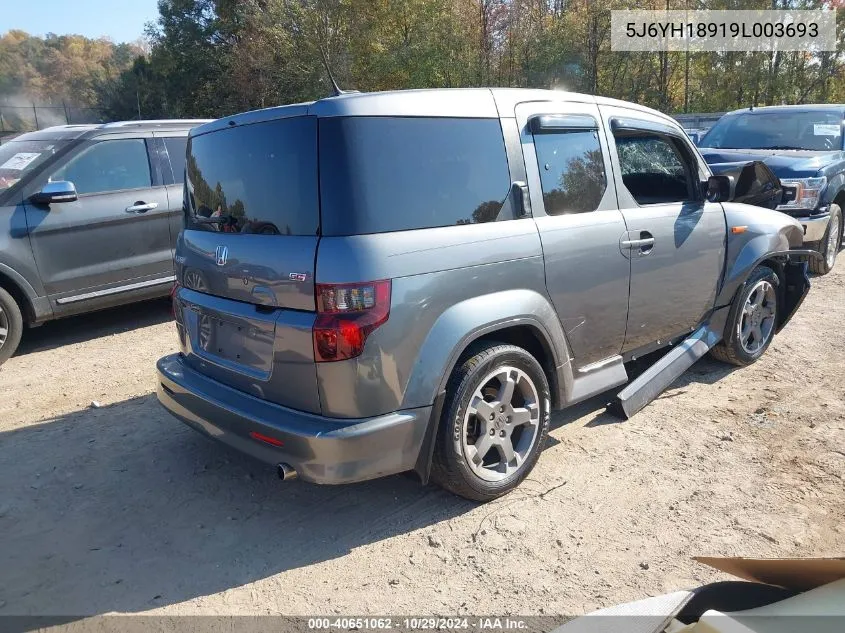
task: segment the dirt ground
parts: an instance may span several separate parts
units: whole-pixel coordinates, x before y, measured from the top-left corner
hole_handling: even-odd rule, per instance
[[[578,614],[604,606],[692,586],[726,577],[691,560],[692,555],[845,556],[845,260],[832,275],[817,279],[804,306],[758,364],[738,371],[706,358],[636,417],[622,423],[603,412],[604,396],[554,416],[550,442],[532,476],[516,493],[480,506],[402,476],[346,487],[319,487],[297,482],[281,484],[270,469],[215,444],[175,421],[159,407],[153,393],[155,360],[177,346],[167,303],[159,301],[46,325],[27,334],[21,350],[0,371],[0,615],[141,613],[182,614],[442,614]]]

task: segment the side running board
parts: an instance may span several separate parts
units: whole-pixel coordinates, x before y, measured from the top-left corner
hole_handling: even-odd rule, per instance
[[[670,351],[622,390],[608,406],[608,412],[623,419],[628,419],[659,396],[667,387],[721,340],[721,335],[712,330],[709,323],[702,326]]]

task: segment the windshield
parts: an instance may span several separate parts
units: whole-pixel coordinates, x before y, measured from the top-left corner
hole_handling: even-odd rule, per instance
[[[807,111],[801,112],[778,111],[774,112],[753,112],[723,117],[715,124],[699,143],[700,147],[720,149],[785,149],[830,151],[842,149],[842,113],[838,111]]]
[[[63,146],[64,142],[50,141],[41,141],[12,140],[0,146],[0,192],[4,191],[12,186],[52,156]]]

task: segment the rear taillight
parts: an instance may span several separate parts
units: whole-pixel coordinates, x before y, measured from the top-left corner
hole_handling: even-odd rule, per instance
[[[368,335],[379,326],[389,320],[391,285],[389,280],[348,284],[317,284],[315,290],[318,316],[313,327],[314,352],[316,361],[323,362],[342,360],[352,358],[361,354]]]

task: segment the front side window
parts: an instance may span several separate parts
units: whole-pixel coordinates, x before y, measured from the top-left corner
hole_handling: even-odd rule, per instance
[[[638,205],[688,201],[695,198],[691,181],[693,173],[676,142],[670,137],[653,133],[626,133],[614,134],[618,155],[623,183]]]
[[[151,187],[151,171],[146,146],[144,139],[118,139],[98,142],[84,150],[51,176],[52,181],[72,181],[80,195]]]
[[[321,209],[324,235],[355,235],[515,219],[512,206],[504,203],[509,193],[510,179],[501,127],[498,119],[367,117],[340,117],[320,119],[320,167]]]
[[[602,153],[597,130],[574,130],[537,134],[533,137],[540,174],[545,210],[548,215],[570,214],[594,211],[598,208],[606,188],[606,178]]]

